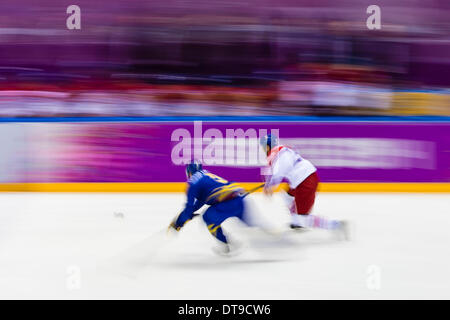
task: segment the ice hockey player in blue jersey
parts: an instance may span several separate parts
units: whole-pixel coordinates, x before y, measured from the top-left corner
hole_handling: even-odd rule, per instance
[[[248,225],[248,222],[245,216],[245,206],[243,198],[244,190],[239,184],[228,181],[203,169],[199,162],[195,161],[188,164],[186,168],[186,173],[188,180],[187,201],[184,210],[170,224],[169,228],[178,231],[189,221],[196,216],[195,212],[201,208],[205,204],[210,206],[205,212],[202,217],[209,231],[219,242],[219,247],[214,250],[216,253],[226,255],[232,251],[229,241],[222,228],[222,223],[229,218],[236,217]]]

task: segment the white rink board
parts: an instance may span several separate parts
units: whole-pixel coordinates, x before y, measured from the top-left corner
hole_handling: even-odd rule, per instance
[[[354,232],[352,242],[335,242],[325,231],[309,231],[305,233],[288,232],[284,241],[270,242],[252,229],[248,232],[258,245],[250,243],[240,255],[227,258],[217,256],[210,250],[215,243],[200,219],[192,220],[177,237],[168,239],[153,236],[141,251],[131,251],[144,257],[146,261],[118,266],[108,259],[164,228],[181,209],[185,199],[183,194],[121,194],[1,193],[0,198],[0,298],[79,299],[379,299],[450,299],[450,194],[367,194],[323,193],[318,196],[314,213],[333,218],[351,220]],[[269,199],[257,194],[251,196],[263,216],[283,229],[289,217],[279,196]],[[246,243],[249,239],[233,222],[227,226]],[[124,262],[126,257],[120,254],[113,262]]]

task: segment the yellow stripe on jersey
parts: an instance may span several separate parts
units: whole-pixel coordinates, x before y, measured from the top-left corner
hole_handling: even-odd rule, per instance
[[[211,194],[207,197],[206,202],[208,202],[213,199],[219,202],[223,201],[226,198],[231,194],[238,191],[243,189],[239,184],[235,183],[232,183],[228,185],[221,186],[213,190]]]

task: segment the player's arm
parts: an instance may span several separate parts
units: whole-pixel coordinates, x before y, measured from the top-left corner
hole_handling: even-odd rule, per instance
[[[288,153],[287,155],[286,151],[284,154],[280,154],[278,158],[273,162],[271,170],[272,170],[272,174],[267,177],[264,189],[264,193],[271,194],[274,189],[281,183],[286,176],[292,166],[291,160]]]
[[[193,208],[193,212],[195,212],[199,210],[205,203],[197,199],[195,199],[195,202]]]
[[[194,212],[204,205],[202,202],[197,200],[196,196],[198,192],[198,188],[196,184],[190,184],[187,193],[187,201],[184,209],[178,216],[169,226],[173,228],[178,231],[190,220],[194,217]]]

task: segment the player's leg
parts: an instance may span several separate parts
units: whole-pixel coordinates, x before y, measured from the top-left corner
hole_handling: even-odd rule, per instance
[[[303,228],[299,225],[297,209],[295,199],[295,190],[289,190],[291,191],[283,192],[281,194],[282,198],[285,203],[285,204],[288,209],[291,216],[291,220],[290,227],[293,229]]]
[[[229,242],[223,232],[223,230],[221,224],[223,220],[218,211],[216,206],[211,206],[211,207],[207,209],[205,213],[203,215],[203,219],[208,229],[208,230],[211,234],[213,236],[218,240],[226,244]]]
[[[210,233],[214,237],[220,242],[221,246],[216,251],[217,253],[226,254],[230,252],[230,242],[228,238],[225,234],[222,225],[224,221],[232,217],[236,217],[242,220],[243,207],[243,203],[241,197],[214,205],[207,209],[204,215],[203,214],[203,219]]]
[[[292,215],[293,220],[291,225],[295,228],[296,226],[300,227],[317,228],[327,229],[332,230],[340,228],[340,221],[328,219],[327,218],[310,214],[314,204],[319,183],[319,179],[317,173],[313,173],[298,186],[291,194],[293,194],[295,198],[295,205],[297,214]]]

